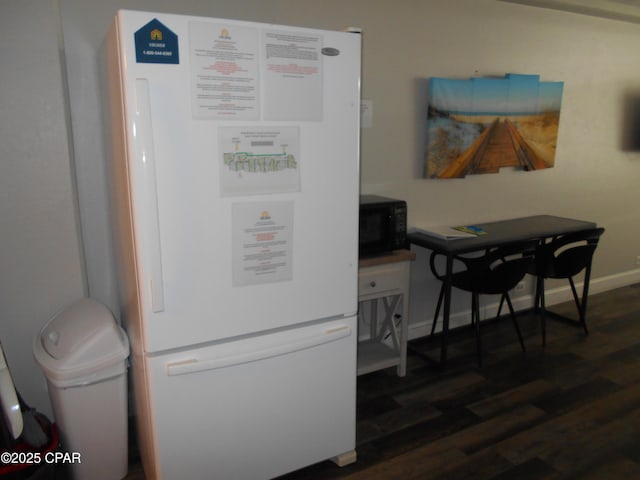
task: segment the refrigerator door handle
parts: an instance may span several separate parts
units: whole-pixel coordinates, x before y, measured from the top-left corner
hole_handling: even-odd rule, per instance
[[[149,213],[140,218],[143,223],[141,231],[147,235],[145,251],[150,271],[150,276],[148,286],[151,297],[151,306],[154,313],[164,311],[164,294],[161,256],[160,239],[155,160],[149,88],[149,83],[147,79],[137,78],[135,82],[136,96],[136,105],[134,135],[136,159],[143,173],[143,189],[142,200],[145,204],[142,211]]]
[[[332,342],[349,336],[353,333],[349,326],[337,326],[320,333],[322,334],[299,338],[293,342],[273,346],[236,355],[232,355],[224,357],[211,359],[202,359],[192,358],[175,362],[166,363],[166,371],[168,376],[182,375],[235,366],[251,362],[258,361],[303,350]]]

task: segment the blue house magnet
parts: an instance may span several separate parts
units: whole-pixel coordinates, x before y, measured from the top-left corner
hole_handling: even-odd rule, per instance
[[[176,34],[159,21],[154,19],[138,30],[134,34],[137,63],[150,63],[179,64],[178,38]]]

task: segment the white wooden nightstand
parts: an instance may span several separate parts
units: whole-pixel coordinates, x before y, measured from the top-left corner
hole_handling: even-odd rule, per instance
[[[398,376],[406,375],[406,355],[407,349],[410,266],[416,255],[408,250],[398,250],[386,255],[359,259],[359,307],[358,312],[359,326],[368,326],[369,336],[358,343],[358,363],[357,374],[360,375],[397,365]],[[359,335],[361,339],[365,335]]]

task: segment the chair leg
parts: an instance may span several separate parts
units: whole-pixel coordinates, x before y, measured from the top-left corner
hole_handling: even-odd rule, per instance
[[[504,294],[503,296],[506,300],[510,315],[516,330],[519,341],[523,352],[526,352],[526,350],[521,332],[510,298],[508,294]]]
[[[506,293],[505,295],[504,293],[501,297],[498,309],[496,316],[496,318],[499,318],[501,313],[505,298]]]
[[[582,308],[581,302],[579,297],[578,296],[577,292],[573,278],[569,278],[569,281],[572,292],[573,297],[578,313],[578,319],[580,323],[583,323]]]
[[[582,325],[585,332],[585,336],[589,334],[586,322],[586,310],[587,304],[590,275],[591,265],[589,264],[586,268],[585,273],[582,296],[581,301],[579,298],[572,278],[568,278],[571,286],[574,299],[578,310],[579,320]]]
[[[582,325],[586,336],[589,333],[587,328],[585,315],[586,311],[586,297],[583,293],[582,302],[578,296],[576,288],[572,278],[569,278],[569,280],[573,295],[576,306],[577,307],[579,323]]]
[[[474,323],[476,340],[477,355],[477,359],[479,368],[482,368],[482,351],[480,331],[479,299],[479,295],[476,293],[472,293],[472,322]]]
[[[590,334],[589,333],[587,328],[586,317],[588,294],[590,275],[590,264],[587,268],[584,279],[584,283],[583,287],[581,307],[581,313],[580,311],[582,325],[586,335]]]
[[[429,338],[430,341],[433,337],[437,323],[444,296],[444,282],[441,287],[437,304],[435,313]]]
[[[536,296],[538,297],[537,304],[539,301],[539,306],[541,321],[542,345],[546,347],[546,313],[545,300],[544,281],[544,277],[540,276],[539,275],[537,283],[537,292]]]
[[[540,308],[541,285],[541,279],[539,275],[537,278],[536,276],[536,286],[534,300],[534,312],[538,312]]]

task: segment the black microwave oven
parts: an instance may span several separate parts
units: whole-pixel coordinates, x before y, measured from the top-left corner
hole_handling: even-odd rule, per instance
[[[363,257],[387,253],[394,250],[407,248],[407,207],[405,201],[374,195],[362,195],[360,199],[359,222],[359,257]]]

